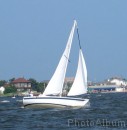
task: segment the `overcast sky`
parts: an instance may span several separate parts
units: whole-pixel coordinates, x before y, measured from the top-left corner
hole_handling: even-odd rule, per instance
[[[14,77],[16,78],[21,77],[30,78],[34,78],[39,81],[50,79],[55,70],[61,56],[65,48],[66,44],[71,28],[73,24],[73,20],[76,19],[78,23],[80,37],[82,48],[85,58],[87,66],[88,72],[88,79],[94,81],[101,81],[105,79],[109,78],[113,76],[121,76],[127,79],[127,0],[0,0],[0,80],[4,79],[7,80]],[[71,62],[69,63],[67,75],[69,77],[75,76],[76,69],[78,60],[78,48],[79,50],[77,37],[76,33],[74,36],[70,58]]]

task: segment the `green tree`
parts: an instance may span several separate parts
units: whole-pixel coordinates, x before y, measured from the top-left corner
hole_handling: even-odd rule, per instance
[[[17,92],[17,88],[16,90],[15,86],[9,85],[11,86],[6,87],[4,93],[4,94],[11,93],[16,93]]]
[[[37,91],[38,83],[35,79],[31,78],[28,80],[31,82],[31,86],[32,90],[33,90]]]
[[[46,84],[41,82],[37,82],[35,79],[31,78],[29,80],[31,83],[32,90],[39,92],[43,92],[46,86]]]
[[[10,79],[9,80],[10,83],[15,80],[15,78],[12,78]]]
[[[37,92],[43,92],[45,88],[44,83],[38,83],[37,88]]]
[[[4,80],[0,80],[0,86],[4,86],[7,82]]]

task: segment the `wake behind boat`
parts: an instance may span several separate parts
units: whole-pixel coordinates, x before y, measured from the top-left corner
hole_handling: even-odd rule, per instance
[[[7,103],[11,101],[8,100],[4,100],[0,101],[0,103]]]
[[[85,62],[82,51],[80,43],[80,39],[79,42],[80,47],[79,52],[79,58],[77,70],[76,74],[75,79],[71,88],[67,96],[68,97],[62,97],[62,93],[64,82],[65,77],[68,64],[71,47],[75,29],[77,28],[78,39],[79,37],[77,25],[77,23],[74,19],[74,23],[72,28],[70,34],[66,47],[61,58],[54,74],[48,84],[45,90],[42,95],[37,96],[25,97],[23,99],[23,103],[24,107],[32,107],[51,108],[60,108],[67,107],[80,108],[85,106],[89,101],[89,99],[77,98],[71,97],[69,96],[74,96],[81,95],[87,93],[87,71]]]

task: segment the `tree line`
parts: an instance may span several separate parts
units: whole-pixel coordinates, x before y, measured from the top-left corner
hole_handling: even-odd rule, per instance
[[[16,93],[17,92],[17,88],[13,85],[11,84],[13,80],[14,82],[15,78],[13,78],[8,81],[4,80],[0,80],[0,88],[2,86],[6,87],[5,88],[4,94],[11,93]],[[31,83],[31,90],[34,91],[41,92],[42,94],[44,90],[47,85],[47,83],[39,82],[32,78],[29,79],[29,80]]]

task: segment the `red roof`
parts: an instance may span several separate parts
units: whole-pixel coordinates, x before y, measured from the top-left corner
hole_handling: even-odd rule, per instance
[[[14,83],[30,83],[30,81],[23,78],[20,78],[16,79],[13,81],[11,82]]]

